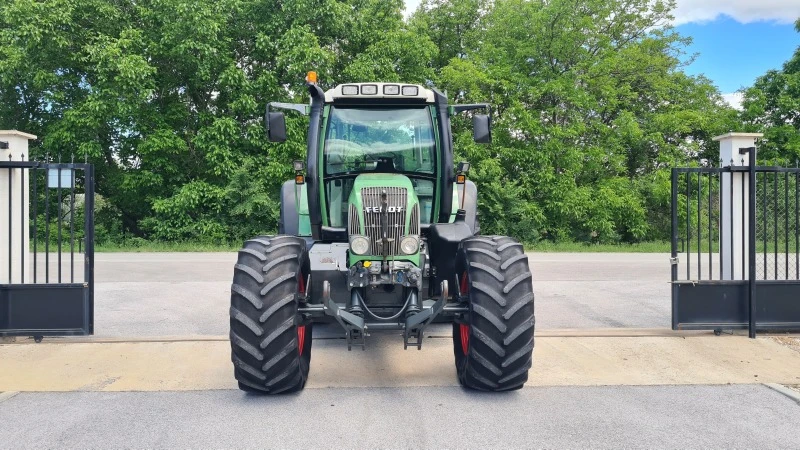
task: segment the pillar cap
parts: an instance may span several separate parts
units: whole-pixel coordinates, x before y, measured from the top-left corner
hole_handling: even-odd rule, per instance
[[[734,138],[761,138],[764,136],[763,133],[753,133],[735,132],[731,132],[718,136],[712,138],[713,141],[720,141],[725,139]]]
[[[0,130],[0,135],[4,135],[17,136],[25,138],[29,140],[34,140],[38,137],[37,136],[27,133],[22,132],[17,130]]]

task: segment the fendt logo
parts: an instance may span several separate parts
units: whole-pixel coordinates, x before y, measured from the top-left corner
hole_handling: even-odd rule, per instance
[[[380,213],[384,212],[382,206],[372,207],[367,206],[366,208],[365,206],[365,212],[368,213]],[[403,211],[403,207],[401,206],[388,206],[387,208],[387,212],[390,213],[398,213]]]

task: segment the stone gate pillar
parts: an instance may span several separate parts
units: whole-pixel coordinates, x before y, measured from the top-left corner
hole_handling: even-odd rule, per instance
[[[747,242],[749,230],[749,218],[748,195],[749,183],[756,180],[749,180],[749,174],[744,171],[734,173],[722,173],[720,203],[720,241],[719,249],[722,261],[721,274],[721,280],[748,280],[748,247]],[[749,152],[742,153],[739,149],[755,147],[755,140],[764,136],[759,133],[739,133],[733,132],[712,138],[720,143],[720,155],[721,167],[740,166],[748,167],[751,156]]]
[[[29,225],[30,185],[30,170],[18,168],[11,169],[3,168],[0,171],[0,284],[9,284],[24,283],[32,279],[31,268]],[[37,138],[33,135],[14,130],[0,130],[0,161],[4,162],[13,161],[28,161],[28,141]]]

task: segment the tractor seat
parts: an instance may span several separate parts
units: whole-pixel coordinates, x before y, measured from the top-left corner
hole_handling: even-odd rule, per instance
[[[379,157],[375,168],[375,172],[384,173],[393,173],[398,171],[395,167],[393,158],[387,157]]]

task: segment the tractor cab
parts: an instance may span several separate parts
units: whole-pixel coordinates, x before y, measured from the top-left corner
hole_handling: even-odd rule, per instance
[[[379,180],[394,185],[411,183],[408,199],[412,205],[394,205],[409,210],[415,206],[420,208],[422,223],[428,224],[432,221],[438,157],[438,150],[430,107],[424,105],[399,108],[359,105],[333,105],[329,108],[321,154],[320,170],[325,198],[326,218],[332,227],[346,227],[348,223],[359,218],[349,216],[348,204],[358,201],[358,188],[354,193],[353,186]]]
[[[389,205],[397,213],[401,207],[409,220],[412,213],[416,214],[414,224],[426,235],[430,224],[454,222],[458,209],[464,209],[467,221],[473,231],[477,231],[476,186],[466,179],[466,172],[456,173],[454,169],[450,120],[451,115],[474,109],[488,109],[488,104],[448,105],[446,97],[440,92],[417,85],[393,83],[357,83],[343,84],[324,92],[313,82],[308,82],[312,105],[271,103],[266,116],[270,140],[277,143],[285,140],[285,120],[282,113],[273,109],[295,110],[311,116],[306,167],[308,184],[304,198],[309,207],[300,206],[309,214],[297,216],[298,226],[294,226],[295,217],[289,213],[282,224],[299,233],[305,232],[316,240],[329,241],[348,240],[349,235],[368,220],[363,213],[378,205],[361,205],[364,183],[374,187],[399,187],[405,203]],[[475,142],[489,143],[491,139],[488,114],[475,114],[473,118]],[[409,183],[410,187],[404,191],[402,186]]]

